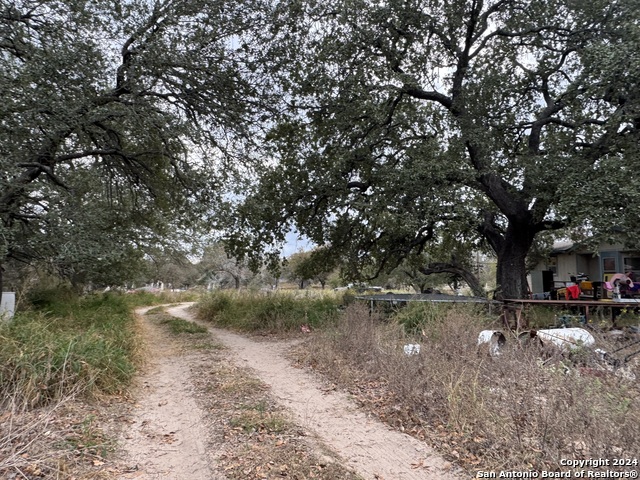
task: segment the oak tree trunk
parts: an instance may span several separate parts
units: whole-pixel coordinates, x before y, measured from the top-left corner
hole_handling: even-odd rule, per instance
[[[497,298],[500,299],[510,298],[517,299],[525,298],[529,293],[529,289],[526,277],[526,257],[532,245],[535,234],[535,231],[528,225],[519,225],[510,223],[500,247],[496,252],[497,256],[497,271],[496,275],[497,285]]]

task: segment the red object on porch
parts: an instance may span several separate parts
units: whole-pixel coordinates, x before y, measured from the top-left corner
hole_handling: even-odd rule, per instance
[[[579,286],[577,285],[572,285],[574,286],[570,286],[566,287],[567,297],[567,299],[579,299],[581,291]]]

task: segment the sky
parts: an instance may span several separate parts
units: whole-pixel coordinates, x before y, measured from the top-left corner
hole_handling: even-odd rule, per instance
[[[290,232],[286,236],[285,243],[283,247],[282,256],[287,257],[301,250],[306,251],[313,249],[313,245],[309,239],[305,238],[301,238],[299,233],[295,230]]]

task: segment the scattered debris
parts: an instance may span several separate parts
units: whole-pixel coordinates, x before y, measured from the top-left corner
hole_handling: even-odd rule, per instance
[[[485,330],[480,332],[477,343],[479,347],[487,345],[489,349],[489,354],[493,357],[500,355],[500,351],[502,347],[506,344],[506,338],[504,334],[500,331],[494,330]]]
[[[595,339],[587,330],[580,328],[559,328],[557,329],[550,329],[538,330],[536,333],[537,338],[541,339],[542,344],[546,346],[551,344],[559,348],[564,351],[575,350],[573,349],[584,347],[589,347],[595,344]]]
[[[405,355],[411,356],[414,355],[418,355],[420,352],[420,344],[406,344],[408,345],[404,345],[404,351]]]

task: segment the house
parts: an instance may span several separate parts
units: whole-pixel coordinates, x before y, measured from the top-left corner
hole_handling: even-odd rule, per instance
[[[640,280],[640,250],[634,250],[619,244],[600,243],[595,253],[593,247],[588,247],[583,244],[568,242],[556,242],[547,259],[539,263],[531,273],[530,282],[532,293],[541,293],[573,281],[582,274],[586,275],[591,281],[608,281],[615,273],[632,273],[634,279]]]

